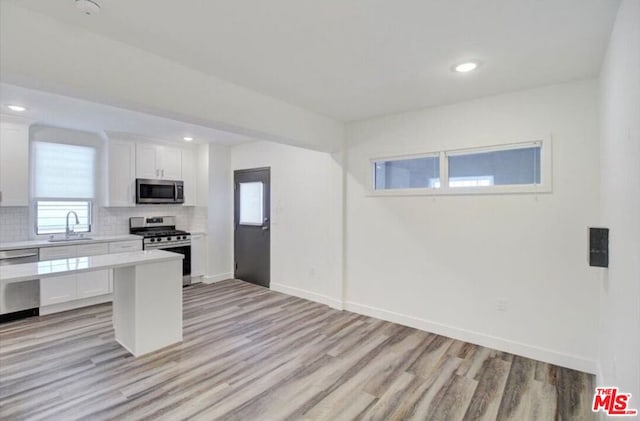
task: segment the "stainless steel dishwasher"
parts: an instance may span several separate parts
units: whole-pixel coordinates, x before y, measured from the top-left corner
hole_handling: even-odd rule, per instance
[[[40,296],[40,285],[39,280],[30,280],[28,281],[9,283],[0,282],[0,322],[31,316],[39,314]],[[36,262],[38,261],[39,253],[39,249],[17,249],[11,250],[0,251],[0,271],[2,266],[14,265],[18,264]]]

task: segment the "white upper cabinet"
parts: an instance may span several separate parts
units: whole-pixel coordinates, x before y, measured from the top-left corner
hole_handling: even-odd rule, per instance
[[[105,202],[105,206],[111,206],[124,207],[135,206],[135,188],[136,166],[135,158],[136,154],[136,146],[134,142],[110,139],[108,146],[108,175],[106,178],[108,185],[106,189],[107,195]]]
[[[161,146],[159,156],[159,164],[161,172],[161,179],[181,180],[183,178],[182,171],[183,170],[182,163],[182,150],[178,148]]]
[[[158,145],[138,143],[135,147],[136,149],[135,173],[137,178],[155,179],[160,177],[159,166],[157,160],[157,151]]]
[[[22,124],[5,121],[0,121],[0,206],[28,206],[29,202],[29,129],[27,124]]]
[[[167,146],[143,143],[138,143],[136,146],[136,177],[150,179],[163,179],[178,180],[182,179],[182,153],[181,149]]]

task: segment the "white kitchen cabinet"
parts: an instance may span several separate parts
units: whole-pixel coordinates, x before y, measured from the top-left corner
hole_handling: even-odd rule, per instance
[[[191,239],[191,277],[198,277],[206,274],[207,258],[207,236],[204,234],[192,234]]]
[[[29,206],[29,128],[27,124],[22,124],[5,121],[4,117],[0,124],[0,206]]]
[[[160,159],[159,159],[161,170],[161,176],[163,179],[182,180],[182,150],[178,148],[162,146],[160,149]]]
[[[111,293],[110,270],[103,270],[101,271],[95,271],[79,274],[77,276],[77,299],[92,297]]]
[[[128,240],[126,241],[122,241],[109,243],[109,254],[128,252],[142,250],[142,240]]]
[[[76,246],[58,246],[54,247],[41,248],[39,251],[39,260],[43,261],[46,260],[64,259],[65,258],[76,257]]]
[[[78,257],[85,256],[89,256],[100,255],[109,253],[109,243],[93,243],[91,244],[84,244],[76,246],[76,254]]]
[[[108,294],[112,291],[111,270],[104,270],[49,278],[42,280],[40,286],[41,306],[48,306]],[[79,245],[40,248],[40,261],[108,254],[110,250],[110,243],[92,243]],[[135,241],[141,245],[141,241]]]
[[[197,192],[196,194],[197,206],[206,207],[208,206],[209,192],[209,144],[201,144],[203,145],[198,145],[196,153],[196,165],[197,171],[196,180]]]
[[[159,178],[159,166],[157,160],[157,146],[152,144],[138,143],[135,148],[136,148],[135,172],[137,178],[155,179]]]
[[[77,298],[77,275],[67,275],[49,278],[40,282],[40,296],[41,306],[45,306],[70,301]],[[76,246],[58,246],[60,247],[41,248],[39,252],[39,261],[69,258],[76,256]]]
[[[73,274],[74,275],[68,275],[49,278],[42,281],[40,286],[41,306],[45,306],[70,301],[77,298],[77,275]]]
[[[106,191],[105,206],[120,207],[126,207],[135,206],[136,150],[136,146],[134,142],[110,139],[108,145],[108,158],[107,169],[108,173],[106,178],[108,185],[105,190]]]
[[[110,284],[111,270],[102,270],[78,274],[77,277],[77,298],[79,299],[107,294],[111,292]],[[109,254],[109,247],[108,243],[97,243],[93,244],[85,244],[76,246],[76,257],[100,255]]]
[[[197,194],[197,179],[196,181],[197,172],[196,157],[195,150],[191,149],[182,149],[182,179],[184,182],[184,206],[196,206],[198,201]]]
[[[136,143],[136,178],[178,180],[182,179],[182,152],[179,148],[153,144],[149,143]]]

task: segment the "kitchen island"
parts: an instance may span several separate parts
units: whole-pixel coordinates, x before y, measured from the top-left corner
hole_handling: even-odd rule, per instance
[[[18,283],[35,279],[46,282],[46,278],[63,275],[109,269],[113,270],[114,287],[113,296],[113,323],[116,341],[136,357],[143,355],[182,341],[182,263],[183,255],[161,250],[151,250],[33,262],[3,267],[0,271],[0,282],[4,284]]]

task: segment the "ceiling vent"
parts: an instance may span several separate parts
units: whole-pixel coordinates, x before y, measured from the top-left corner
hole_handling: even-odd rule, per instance
[[[75,2],[76,8],[86,15],[97,15],[100,11],[101,7],[96,1],[90,0],[76,0]]]

